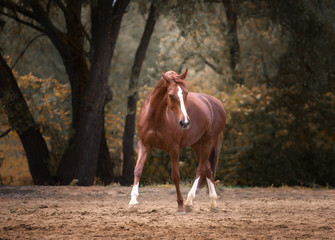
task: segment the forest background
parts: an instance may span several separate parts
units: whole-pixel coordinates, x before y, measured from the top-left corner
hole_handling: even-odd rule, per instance
[[[228,119],[224,134],[224,141],[216,178],[225,185],[240,186],[279,186],[283,185],[322,186],[335,186],[335,73],[335,1],[272,1],[250,0],[195,1],[191,0],[157,1],[131,1],[125,6],[114,52],[109,69],[108,84],[113,93],[113,99],[104,105],[104,134],[108,148],[109,167],[95,163],[95,184],[106,184],[118,182],[128,185],[136,155],[136,133],[130,145],[125,142],[125,124],[129,110],[129,99],[135,98],[137,113],[144,98],[160,78],[160,71],[174,70],[179,73],[188,68],[187,86],[190,91],[209,93],[221,100],[228,114]],[[56,184],[62,183],[58,176],[60,165],[72,143],[74,110],[71,87],[66,67],[54,43],[49,37],[27,23],[43,27],[36,19],[18,22],[18,19],[30,19],[11,8],[13,2],[28,10],[35,9],[27,1],[0,1],[1,8],[0,25],[0,38],[1,54],[9,66],[15,65],[12,71],[37,126],[47,145],[49,155],[46,164]],[[0,83],[0,135],[0,184],[30,184],[34,182],[29,170],[29,165],[17,131],[9,117]],[[169,183],[171,170],[168,154],[154,149],[148,158],[140,181],[145,184]],[[154,28],[138,79],[132,86],[133,64],[146,25],[154,6]],[[57,28],[63,31],[69,30],[68,20],[62,11],[71,5],[71,1],[31,1],[44,7]],[[191,149],[182,149],[180,159],[180,170],[183,181],[188,182],[193,180],[197,164]],[[80,7],[80,22],[88,35],[94,34],[92,11],[95,1],[83,1]],[[125,153],[130,153],[131,162],[124,168]],[[88,36],[83,42],[83,48],[88,49],[91,43]],[[118,8],[121,1],[114,1],[112,8]],[[63,165],[64,172],[70,166]]]

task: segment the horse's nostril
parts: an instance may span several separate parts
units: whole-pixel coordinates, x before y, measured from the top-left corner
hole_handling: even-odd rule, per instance
[[[179,121],[180,128],[181,127],[185,126],[184,125],[183,121]]]
[[[181,120],[180,119],[179,124],[180,128],[186,129],[186,127],[187,129],[190,124],[190,122],[189,121],[185,122]]]

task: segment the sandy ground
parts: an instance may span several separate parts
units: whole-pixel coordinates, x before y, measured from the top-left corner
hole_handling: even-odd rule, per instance
[[[216,213],[209,212],[209,200],[206,189],[202,189],[197,195],[193,212],[182,215],[176,215],[177,204],[174,187],[170,186],[160,187],[140,187],[139,206],[137,212],[130,212],[127,205],[131,188],[114,186],[104,187],[78,187],[74,186],[58,187],[24,186],[0,186],[0,239],[335,239],[335,190],[321,190],[282,188],[276,189],[266,188],[240,189],[218,188],[219,204],[220,211]],[[190,187],[183,187],[182,192],[185,198]]]

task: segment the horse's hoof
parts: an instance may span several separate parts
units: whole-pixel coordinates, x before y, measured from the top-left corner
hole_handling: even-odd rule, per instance
[[[184,207],[178,207],[177,213],[178,215],[182,215],[186,213]]]
[[[185,205],[185,211],[187,212],[191,212],[193,209],[194,208],[193,205]]]
[[[128,207],[129,212],[136,212],[138,209],[138,204],[129,204],[129,209]]]
[[[184,211],[177,211],[177,215],[183,215],[187,213]]]
[[[211,207],[210,210],[211,212],[215,213],[219,212],[219,209],[216,205],[216,207]]]

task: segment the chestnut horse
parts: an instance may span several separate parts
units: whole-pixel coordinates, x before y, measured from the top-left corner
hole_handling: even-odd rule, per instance
[[[172,167],[171,177],[176,189],[178,208],[177,213],[183,213],[192,210],[195,196],[197,188],[206,184],[208,185],[210,201],[210,208],[213,212],[217,210],[217,196],[214,184],[214,179],[223,137],[223,131],[226,121],[226,113],[220,101],[213,97],[202,93],[189,93],[185,85],[185,79],[187,74],[187,70],[179,75],[173,71],[169,71],[165,73],[161,72],[161,79],[151,93],[148,94],[139,113],[137,126],[139,138],[138,147],[138,157],[134,173],[134,182],[131,194],[130,207],[136,207],[138,204],[137,199],[138,195],[139,181],[147,155],[152,148],[160,149],[169,153]],[[179,149],[191,146],[199,164],[196,173],[196,179],[188,195],[184,209],[183,198],[180,191],[179,158]]]

